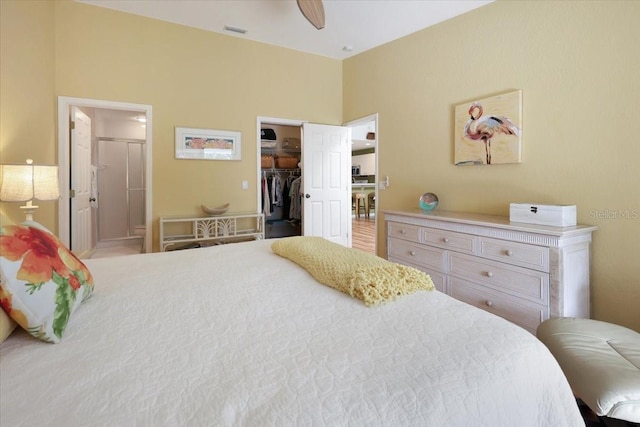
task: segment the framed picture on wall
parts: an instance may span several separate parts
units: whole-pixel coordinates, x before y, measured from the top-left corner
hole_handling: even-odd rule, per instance
[[[483,165],[521,163],[522,123],[522,90],[518,90],[458,105],[455,108],[455,165]]]
[[[241,133],[236,131],[214,130],[206,129],[175,127],[175,159],[182,159],[224,160],[241,160]]]

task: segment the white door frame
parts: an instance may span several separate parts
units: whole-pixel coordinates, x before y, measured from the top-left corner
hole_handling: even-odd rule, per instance
[[[147,119],[146,125],[147,129],[145,141],[146,148],[145,153],[145,216],[146,230],[144,247],[146,252],[150,252],[152,244],[151,239],[152,231],[151,227],[152,219],[152,125],[152,109],[151,105],[81,98],[58,96],[58,158],[60,189],[60,198],[58,204],[58,232],[60,240],[69,248],[70,242],[70,169],[71,165],[70,158],[70,131],[69,127],[71,106],[121,110],[137,111],[145,114]]]
[[[374,179],[376,184],[375,191],[375,196],[376,204],[375,208],[374,225],[375,229],[374,238],[374,247],[377,255],[377,236],[379,212],[379,190],[381,187],[379,179],[378,165],[379,153],[378,147],[379,141],[378,121],[379,117],[378,112],[349,122],[342,125],[350,128],[372,122],[375,122],[375,138],[374,142],[375,156],[375,177]]]

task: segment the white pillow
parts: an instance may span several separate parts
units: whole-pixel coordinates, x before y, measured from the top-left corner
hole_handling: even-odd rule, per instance
[[[11,318],[33,336],[47,342],[58,343],[62,337],[72,313],[93,293],[93,279],[87,267],[59,241],[57,237],[40,224],[31,221],[18,225],[6,225],[0,229],[0,299],[3,308]]]

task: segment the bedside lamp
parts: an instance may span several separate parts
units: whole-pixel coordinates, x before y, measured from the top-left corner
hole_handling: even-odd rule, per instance
[[[10,202],[20,202],[27,201],[26,205],[19,207],[26,211],[26,221],[32,221],[34,212],[38,207],[32,203],[33,199],[40,200],[55,200],[59,198],[58,166],[34,165],[31,159],[28,158],[25,165],[12,165],[8,164],[2,165],[2,184],[0,190],[0,200]]]

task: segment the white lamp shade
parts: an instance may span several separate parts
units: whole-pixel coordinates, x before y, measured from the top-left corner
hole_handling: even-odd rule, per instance
[[[0,189],[0,200],[5,201],[28,201],[33,199],[42,200],[56,200],[59,196],[58,171],[58,166],[53,166],[31,165],[27,164],[25,165],[2,165],[2,186]]]
[[[46,166],[36,165],[34,168],[33,178],[34,192],[34,198],[38,200],[54,200],[59,198],[59,191],[58,170],[58,166]]]

